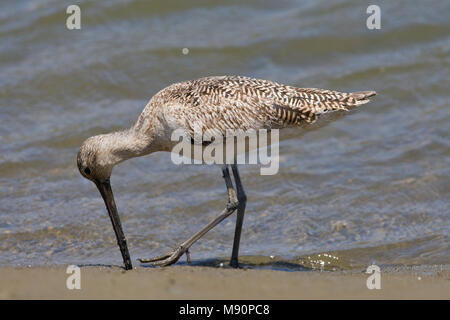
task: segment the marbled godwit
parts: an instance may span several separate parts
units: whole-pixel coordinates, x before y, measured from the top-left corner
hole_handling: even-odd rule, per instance
[[[171,133],[177,129],[183,129],[194,143],[202,143],[194,141],[194,126],[198,125],[217,134],[226,135],[226,130],[252,130],[282,128],[289,126],[306,126],[315,122],[321,114],[336,111],[346,111],[353,107],[369,102],[368,98],[375,95],[375,91],[367,91],[348,93],[311,88],[298,88],[280,84],[270,81],[237,76],[204,77],[203,78],[174,84],[158,92],[149,102],[139,117],[135,125],[128,130],[99,135],[88,138],[82,145],[77,157],[77,163],[80,173],[86,178],[94,182],[102,195],[114,229],[126,269],[133,268],[110,184],[110,177],[113,167],[119,163],[131,158],[145,155],[159,151],[170,151],[174,144],[171,140]],[[237,215],[232,253],[230,264],[233,268],[238,266],[238,254],[240,238],[247,198],[240,178],[237,164],[223,164],[222,171],[228,194],[228,202],[221,214],[202,229],[174,250],[164,255],[150,259],[140,259],[141,262],[148,262],[162,266],[174,264],[185,252],[189,260],[188,250],[190,246],[220,222],[237,210]],[[230,165],[234,178],[236,190],[228,172]]]

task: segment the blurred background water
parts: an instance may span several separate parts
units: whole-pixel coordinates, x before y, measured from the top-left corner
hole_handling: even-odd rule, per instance
[[[337,268],[347,269],[370,264],[409,266],[449,265],[450,155],[449,127],[450,7],[449,1],[344,1],[165,1],[115,0],[111,1],[3,0],[0,6],[0,265],[107,264],[120,265],[122,261],[104,205],[94,185],[80,176],[76,167],[76,154],[82,141],[89,136],[131,126],[153,94],[171,83],[211,75],[243,75],[272,80],[300,87],[318,87],[344,91],[375,90],[379,93],[370,104],[323,128],[282,142],[280,148],[281,160],[279,174],[272,176],[259,176],[259,167],[240,167],[249,200],[241,243],[241,253],[256,264],[270,256],[308,266],[316,263],[315,257],[324,253],[340,258]],[[172,165],[169,153],[158,153],[125,162],[114,170],[112,184],[133,259],[161,254],[185,240],[219,213],[226,201],[224,184],[217,166]],[[212,230],[192,248],[192,260],[226,259],[231,252],[235,220],[234,215]],[[66,29],[66,7],[71,4],[80,5],[82,30]],[[381,9],[381,30],[367,30],[368,4],[378,4]]]

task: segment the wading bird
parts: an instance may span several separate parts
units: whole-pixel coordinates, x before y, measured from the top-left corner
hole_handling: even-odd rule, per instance
[[[84,141],[78,153],[77,164],[81,175],[95,183],[104,201],[114,229],[126,269],[132,269],[132,264],[110,184],[110,176],[114,166],[130,158],[142,156],[159,151],[170,151],[174,145],[170,135],[174,130],[182,129],[194,144],[204,144],[205,141],[195,141],[194,136],[194,127],[199,125],[203,128],[225,136],[228,130],[242,130],[277,129],[290,126],[309,127],[322,115],[327,113],[340,114],[354,107],[369,102],[368,98],[375,95],[375,91],[365,91],[348,93],[312,88],[297,88],[270,81],[238,76],[214,76],[173,84],[154,95],[142,112],[134,126],[127,130],[93,136]],[[228,195],[228,203],[220,215],[174,250],[164,255],[150,259],[139,259],[143,264],[148,262],[161,266],[174,264],[185,252],[189,260],[189,247],[215,226],[237,210],[237,215],[234,239],[230,265],[238,268],[238,255],[241,232],[246,204],[247,200],[236,163],[222,165],[222,172]],[[230,176],[230,166],[234,177],[235,189]]]

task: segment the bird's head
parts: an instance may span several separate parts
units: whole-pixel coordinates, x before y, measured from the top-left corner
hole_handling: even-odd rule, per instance
[[[120,151],[112,147],[113,143],[116,141],[115,134],[108,134],[106,135],[100,135],[89,138],[82,144],[77,156],[77,165],[81,175],[95,183],[104,201],[113,226],[122,255],[126,270],[130,270],[132,266],[129,253],[114,198],[110,183],[110,176],[114,165],[121,161],[120,155]],[[119,151],[119,156],[115,153]]]
[[[94,183],[101,182],[108,180],[115,164],[114,157],[108,149],[108,139],[103,135],[98,135],[89,138],[83,142],[77,156],[77,165],[80,172],[83,177],[94,182]]]

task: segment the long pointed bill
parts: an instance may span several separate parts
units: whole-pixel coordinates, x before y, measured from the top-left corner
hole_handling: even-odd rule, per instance
[[[132,269],[131,261],[125,237],[122,228],[119,216],[117,210],[109,179],[103,182],[94,181],[101,194],[106,206],[117,240],[123,259],[126,271]]]

